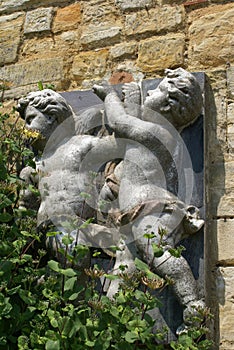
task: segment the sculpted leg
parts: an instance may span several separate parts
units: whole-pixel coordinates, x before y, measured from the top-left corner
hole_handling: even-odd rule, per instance
[[[148,240],[143,237],[145,227],[151,223],[151,227],[150,230],[155,233],[154,243],[158,243],[160,238],[158,234],[159,224],[162,223],[162,227],[167,228],[166,224],[170,222],[170,218],[167,214],[159,219],[154,214],[137,219],[133,225],[133,232],[135,237],[137,237],[135,243],[140,257],[147,263],[152,265],[153,260],[153,268],[156,273],[162,277],[168,276],[173,279],[174,284],[172,286],[175,295],[180,303],[184,308],[184,323],[189,325],[189,318],[190,314],[196,315],[196,308],[204,308],[205,306],[204,302],[198,298],[197,284],[190,267],[187,261],[183,256],[176,258],[169,253],[168,249],[174,247],[173,241],[174,239],[173,235],[169,233],[165,239],[164,253],[161,257],[155,258],[152,246],[148,244]]]

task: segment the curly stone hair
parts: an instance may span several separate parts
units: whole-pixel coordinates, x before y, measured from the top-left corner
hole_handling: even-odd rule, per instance
[[[18,102],[17,110],[20,114],[21,118],[25,119],[25,111],[28,106],[32,106],[41,111],[42,113],[55,115],[57,120],[59,124],[69,117],[73,116],[73,112],[70,106],[62,96],[58,93],[50,89],[45,89],[43,90],[29,93],[25,98],[21,98]]]

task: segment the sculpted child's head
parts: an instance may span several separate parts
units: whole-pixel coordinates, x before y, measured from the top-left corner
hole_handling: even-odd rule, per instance
[[[47,140],[58,125],[62,123],[67,118],[72,116],[73,114],[71,107],[67,104],[66,100],[59,94],[54,91],[49,89],[44,90],[30,93],[24,98],[20,99],[17,108],[19,112],[21,117],[25,120],[25,125],[27,129],[39,131],[43,137]]]
[[[177,128],[181,128],[190,124],[198,117],[201,112],[203,102],[201,90],[198,82],[194,76],[190,73],[181,68],[173,70],[166,70],[166,77],[161,82],[156,89],[149,91],[144,104],[144,112],[143,119],[152,121],[152,113],[148,113],[150,109],[161,114]]]

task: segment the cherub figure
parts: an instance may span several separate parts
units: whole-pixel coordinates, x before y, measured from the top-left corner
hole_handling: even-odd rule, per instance
[[[137,254],[146,262],[152,265],[156,272],[163,277],[168,276],[174,279],[173,291],[184,309],[184,324],[188,322],[188,313],[196,313],[194,307],[204,307],[204,302],[199,298],[195,279],[187,262],[183,256],[176,258],[169,253],[170,248],[174,248],[179,241],[185,236],[197,232],[202,227],[204,222],[199,217],[198,209],[190,205],[191,193],[191,188],[187,188],[193,172],[186,173],[185,168],[190,165],[187,150],[179,134],[182,129],[195,121],[200,114],[202,106],[202,94],[198,83],[193,75],[181,68],[173,70],[167,70],[165,77],[155,90],[149,91],[142,107],[140,117],[135,112],[140,109],[135,107],[132,115],[129,103],[122,104],[115,91],[103,86],[94,86],[94,90],[100,97],[104,99],[107,121],[110,127],[114,130],[116,138],[127,140],[118,195],[120,213],[116,221],[119,225],[121,231],[126,234],[122,252],[117,252],[116,269],[121,264],[127,264],[130,272],[135,268],[133,261]],[[164,247],[161,256],[155,258],[152,244],[148,247],[148,241],[144,234],[147,229],[155,235],[151,242],[158,244],[162,239],[160,234],[162,227],[166,233],[163,237]],[[117,290],[117,282],[113,282],[108,295],[113,295]],[[127,96],[132,87],[128,88],[126,84],[124,88]]]
[[[105,247],[114,244],[116,237],[105,227],[95,223],[97,207],[95,201],[96,195],[90,172],[98,171],[103,163],[116,157],[116,152],[120,153],[120,147],[116,145],[114,138],[109,136],[99,137],[98,132],[102,126],[102,115],[100,107],[88,109],[76,117],[71,108],[60,94],[49,89],[30,93],[24,98],[19,100],[18,110],[21,116],[25,121],[25,127],[30,130],[37,130],[43,137],[34,143],[34,148],[44,152],[37,161],[38,184],[41,200],[38,212],[38,229],[45,234],[49,231],[61,232],[54,237],[45,238],[47,247],[57,259],[63,261],[63,255],[59,253],[59,249],[66,249],[62,238],[68,234],[73,241],[69,246],[68,252],[72,254],[77,244],[85,244],[96,247]],[[32,173],[36,174],[34,169],[28,168],[22,170],[22,177],[26,182],[30,182]],[[94,221],[85,227],[78,229],[86,220],[92,217]],[[92,199],[87,201],[87,197]],[[119,234],[116,229],[115,234]],[[86,266],[90,263],[85,262]]]

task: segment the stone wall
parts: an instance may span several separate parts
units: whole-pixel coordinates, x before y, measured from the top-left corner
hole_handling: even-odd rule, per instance
[[[113,84],[146,78],[161,77],[165,68],[173,68],[181,66],[190,71],[203,71],[207,74],[206,99],[206,119],[205,123],[206,135],[206,237],[205,241],[206,263],[206,281],[207,301],[215,315],[211,330],[217,348],[225,350],[234,349],[234,205],[234,182],[232,174],[234,170],[234,34],[233,30],[234,12],[234,1],[208,0],[85,0],[81,1],[45,0],[0,0],[0,81],[1,89],[5,88],[5,99],[15,99],[30,91],[37,89],[37,84],[39,80],[46,84],[54,84],[58,91],[69,91],[77,89],[89,89],[92,85],[105,79]]]

